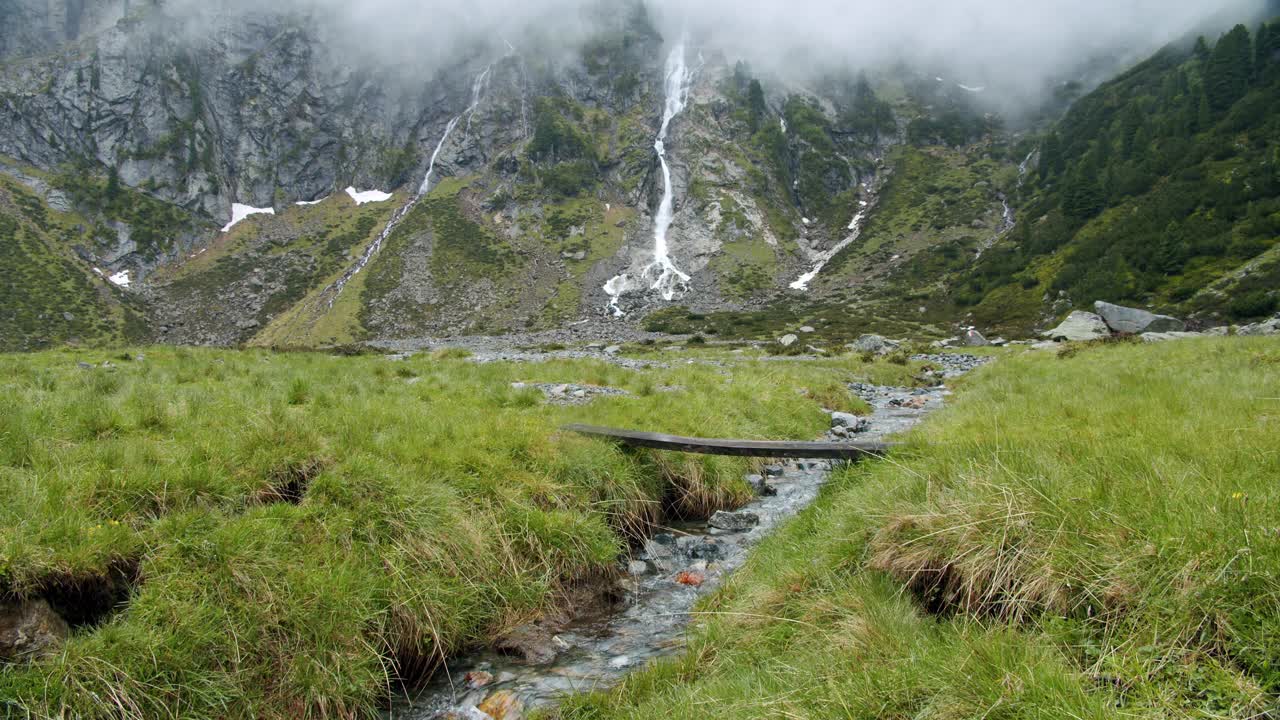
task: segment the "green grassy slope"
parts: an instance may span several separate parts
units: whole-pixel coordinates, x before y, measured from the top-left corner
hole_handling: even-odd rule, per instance
[[[745,569],[705,603],[686,656],[650,667],[613,692],[574,700],[560,715],[565,718],[857,717],[862,718],[1270,718],[1280,700],[1280,546],[1277,436],[1280,420],[1280,342],[1228,338],[1152,346],[1128,344],[1009,356],[965,382],[954,403],[912,435],[910,446],[887,462],[856,467],[839,474],[817,505],[764,544]]]
[[[811,438],[826,429],[827,418],[808,394],[833,403],[833,380],[909,383],[912,367],[844,358],[811,363],[735,360],[731,379],[709,364],[635,372],[596,362],[476,365],[462,360],[423,356],[402,363],[371,357],[148,349],[143,360],[131,354],[53,352],[0,358],[0,550],[0,598],[44,598],[79,615],[79,626],[62,654],[36,663],[0,664],[0,715],[93,718],[366,717],[385,699],[393,678],[418,674],[443,654],[486,639],[554,603],[557,590],[577,581],[612,573],[628,538],[668,511],[697,517],[746,499],[745,460],[634,454],[556,431],[565,421],[643,427],[676,433],[771,438]],[[540,391],[512,387],[514,381],[608,385],[632,392],[579,407],[545,406]]]
[[[0,176],[0,351],[35,350],[66,343],[97,344],[144,340],[148,333],[139,304],[96,274],[71,251],[74,244],[87,242],[87,232],[78,216],[50,211],[43,201],[12,179]]]

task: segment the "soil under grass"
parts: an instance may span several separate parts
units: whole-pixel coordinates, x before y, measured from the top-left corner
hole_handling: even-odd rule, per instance
[[[0,716],[127,718],[369,717],[377,712],[398,682],[419,680],[440,658],[545,611],[575,582],[613,572],[629,541],[666,515],[703,516],[747,499],[744,460],[631,452],[557,431],[563,423],[582,422],[692,435],[807,440],[825,431],[829,420],[812,397],[832,398],[832,382],[910,383],[915,367],[845,358],[803,362],[724,357],[721,365],[672,363],[672,369],[628,370],[597,361],[478,365],[461,358],[425,355],[396,363],[386,358],[149,348],[142,353],[70,352],[0,357],[0,586],[2,598],[76,605],[70,587],[96,599],[60,655],[0,666]],[[541,391],[517,383],[596,384],[629,392],[571,408],[547,404]]]
[[[1082,348],[1062,356],[1041,352],[1012,355],[964,380],[954,403],[912,434],[909,446],[886,461],[839,472],[819,503],[759,548],[748,567],[705,603],[685,657],[656,664],[613,691],[574,699],[559,713],[565,719],[650,718],[1274,718],[1280,701],[1280,348],[1275,339],[1222,338],[1152,345],[1131,343]]]

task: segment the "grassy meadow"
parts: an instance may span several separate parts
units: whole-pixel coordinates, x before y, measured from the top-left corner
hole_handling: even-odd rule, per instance
[[[746,500],[745,460],[622,451],[604,443],[557,432],[563,422],[585,422],[699,435],[809,439],[828,426],[818,401],[857,408],[841,385],[855,380],[909,384],[915,367],[847,358],[805,362],[722,355],[723,365],[689,364],[675,351],[653,356],[670,367],[634,371],[595,361],[478,365],[453,352],[395,361],[378,356],[150,348],[130,351],[61,351],[0,357],[0,593],[8,599],[46,598],[73,624],[73,636],[54,658],[0,665],[0,716],[87,718],[336,718],[373,716],[401,679],[416,679],[443,655],[488,639],[552,606],[569,587],[613,572],[630,539],[671,515],[701,516]],[[556,406],[519,382],[598,384],[630,392],[578,406]]]
[[[758,548],[747,567],[703,603],[686,655],[654,664],[613,691],[573,699],[559,714],[563,720],[710,718],[1276,718],[1280,697],[1280,341],[1226,338],[1151,345],[1125,343],[1071,348],[1062,353],[1014,353],[962,382],[953,403],[910,435],[908,446],[886,462],[860,465],[838,473],[818,503]]]

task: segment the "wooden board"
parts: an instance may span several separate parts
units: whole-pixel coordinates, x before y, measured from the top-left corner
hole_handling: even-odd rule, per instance
[[[743,440],[694,438],[576,424],[564,426],[564,430],[588,436],[609,439],[628,446],[690,453],[748,457],[806,459],[828,459],[851,460],[885,455],[894,445],[886,443],[841,443]]]

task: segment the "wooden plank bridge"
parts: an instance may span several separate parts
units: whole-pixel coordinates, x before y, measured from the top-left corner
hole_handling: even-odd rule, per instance
[[[745,457],[807,459],[857,460],[869,457],[882,457],[896,445],[889,443],[859,442],[834,443],[820,442],[767,441],[695,438],[575,424],[563,426],[563,430],[593,437],[608,439],[627,446],[690,453]]]

